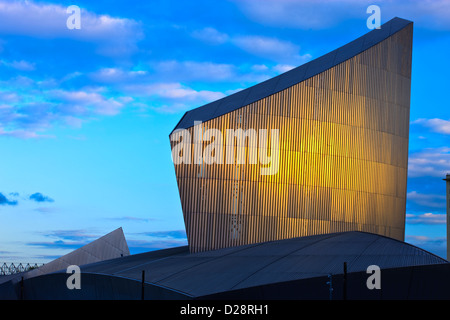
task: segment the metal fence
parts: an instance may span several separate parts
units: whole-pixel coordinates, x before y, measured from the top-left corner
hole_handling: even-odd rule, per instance
[[[0,269],[0,275],[10,275],[28,271],[32,269],[38,268],[44,264],[36,264],[38,263],[33,264],[27,263],[28,264],[18,263],[19,264],[10,263],[8,264],[4,262]]]

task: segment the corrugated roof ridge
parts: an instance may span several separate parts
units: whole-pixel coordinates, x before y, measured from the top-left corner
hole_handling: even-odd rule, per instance
[[[355,257],[352,261],[353,262],[347,262],[347,268],[348,272],[351,272],[351,266],[357,262],[364,254],[368,249],[371,246],[376,242],[380,240],[380,237],[375,237],[375,239],[374,240],[370,242],[370,244],[365,247],[365,249],[360,252],[360,254]],[[358,231],[354,231],[352,232],[373,235],[378,236],[380,235],[372,233],[366,232]],[[362,271],[360,270],[355,270],[358,271]]]
[[[283,259],[288,256],[293,254],[294,253],[316,244],[322,241],[328,240],[328,239],[342,235],[342,233],[334,233],[330,234],[325,234],[317,240],[311,243],[307,244],[301,248],[297,248],[294,250],[274,260],[255,271],[243,279],[238,282],[229,289],[230,290],[234,289],[237,286],[241,283],[245,281],[257,273],[266,268],[272,264],[278,261]],[[284,239],[286,240],[290,240],[297,239],[299,238],[294,238],[290,239]]]
[[[450,263],[450,262],[443,258],[435,254],[424,249],[404,241],[403,241],[393,238],[384,235],[378,234],[373,234],[378,236],[381,238],[383,238],[411,247],[417,251],[417,252],[424,253],[428,254],[438,259],[438,260],[442,260],[442,263]],[[361,232],[364,233],[372,234],[374,233],[366,232]],[[360,232],[362,231],[358,231],[356,232]]]
[[[243,248],[236,247],[237,250],[231,250],[230,252],[223,255],[210,257],[207,259],[189,267],[174,273],[167,276],[158,280],[159,281],[151,282],[154,283],[158,283],[167,279],[177,274],[181,273],[205,263],[228,256],[237,252],[243,251],[260,245],[263,245],[265,243],[253,243],[255,244],[245,245],[241,247]],[[191,255],[202,254],[209,252],[207,251],[203,252],[200,252],[191,254]],[[218,250],[210,250],[213,251],[222,250],[220,249],[216,249]],[[225,249],[230,249],[228,248],[222,248]]]

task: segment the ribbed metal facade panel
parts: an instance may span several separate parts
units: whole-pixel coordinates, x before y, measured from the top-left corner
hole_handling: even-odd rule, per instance
[[[223,99],[215,102],[214,118],[187,129],[192,139],[187,146],[191,152],[188,163],[176,164],[175,169],[190,251],[195,252],[310,235],[356,230],[384,235],[400,240],[404,239],[409,122],[412,40],[412,23],[389,36],[372,34],[361,44],[368,49],[316,75],[238,109],[232,107],[251,99],[252,91],[241,92],[230,99]],[[279,131],[279,166],[275,174],[261,175],[265,166],[260,163],[251,164],[251,155],[274,154],[270,150],[248,143],[240,148],[226,138],[227,129]],[[196,150],[203,154],[213,151],[216,163],[197,162]],[[228,153],[218,153],[218,149],[226,151],[233,145],[234,164],[226,164]],[[174,131],[171,135],[172,148],[180,145],[180,131]],[[204,110],[186,114],[183,120],[191,121]],[[240,151],[245,157],[245,162],[239,165],[236,158]],[[206,137],[214,128],[224,136]],[[331,65],[334,58],[327,56],[323,62]],[[319,68],[320,63],[310,63],[311,68]],[[197,146],[195,138],[199,133],[201,142]],[[269,91],[276,87],[268,83],[267,87]]]

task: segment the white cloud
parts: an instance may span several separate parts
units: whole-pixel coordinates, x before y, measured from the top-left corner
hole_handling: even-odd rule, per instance
[[[287,27],[305,29],[315,29],[317,30],[330,29],[339,24],[352,19],[359,19],[363,24],[369,16],[366,12],[368,6],[374,4],[372,0],[334,0],[328,1],[306,0],[299,1],[293,0],[234,0],[237,6],[246,14],[248,18],[264,25],[271,25],[281,27]],[[382,23],[390,19],[397,16],[414,21],[422,27],[430,29],[445,30],[450,30],[450,2],[446,0],[418,0],[408,1],[407,5],[402,1],[384,1],[379,3],[381,10]]]
[[[79,128],[84,122],[104,116],[113,116],[119,114],[123,108],[133,102],[133,98],[125,95],[114,95],[105,87],[89,87],[71,90],[61,89],[55,89],[59,82],[49,80],[49,85],[43,84],[26,77],[18,77],[5,81],[0,81],[0,86],[6,90],[0,92],[0,135],[27,139],[33,138],[52,137],[41,132],[49,130],[56,124],[63,124]]]
[[[164,79],[176,79],[177,81],[190,80],[196,80],[217,81],[236,79],[236,66],[229,64],[215,63],[211,62],[181,61],[171,60],[169,61],[162,61],[155,64],[154,68],[158,75]]]
[[[179,83],[155,83],[157,84],[138,85],[134,85],[127,88],[130,90],[134,90],[142,95],[149,96],[155,95],[159,97],[171,99],[180,99],[189,101],[198,100],[216,100],[223,97],[223,93],[205,90],[200,90],[198,91],[188,87],[184,86]]]
[[[447,215],[445,214],[424,213],[424,214],[417,215],[413,214],[407,214],[406,217],[406,223],[411,224],[424,224],[429,225],[442,224],[446,224],[446,219]]]
[[[215,29],[210,27],[207,27],[202,29],[193,31],[191,34],[191,36],[202,41],[210,44],[217,45],[222,44],[228,41],[229,37],[227,34],[219,32],[219,31]]]
[[[197,30],[191,33],[191,36],[209,43],[212,43],[217,45],[222,44],[229,43],[251,54],[274,61],[301,64],[311,59],[311,55],[307,54],[299,55],[300,47],[292,42],[272,37],[257,35],[230,35],[220,32],[213,28],[204,28],[206,29]],[[257,65],[262,67],[264,65]]]
[[[425,119],[421,118],[423,119],[418,119],[410,123],[413,124],[418,124],[426,127],[431,129],[433,131],[439,133],[446,134],[450,134],[450,121],[437,118],[429,119]]]
[[[239,36],[232,39],[233,43],[238,47],[250,53],[266,58],[274,60],[281,59],[292,59],[299,56],[300,47],[288,41],[285,41],[274,38],[262,36]]]
[[[124,103],[114,98],[107,98],[103,95],[97,92],[90,92],[78,90],[79,91],[51,90],[50,96],[62,102],[66,102],[68,107],[64,110],[70,110],[75,115],[88,115],[92,114],[105,115],[115,115],[119,113],[122,107],[124,107]]]
[[[415,191],[410,191],[412,192],[407,193],[407,201],[411,201],[417,204],[425,207],[436,208],[445,208],[446,206],[446,196],[444,195],[428,194],[422,194]]]
[[[366,13],[364,9],[374,1],[366,0],[321,1],[311,0],[305,0],[301,1],[291,0],[236,0],[234,1],[249,18],[265,25],[285,26],[290,27],[308,29],[322,29],[329,28],[341,20],[353,18],[358,15],[362,18],[366,18]]]
[[[426,176],[431,177],[444,177],[446,173],[450,171],[450,148],[446,147],[439,148],[428,148],[423,150],[419,152],[414,153],[409,156],[408,169],[408,176],[413,178],[416,177],[422,177]]]
[[[142,36],[139,23],[131,19],[117,18],[106,15],[97,14],[81,8],[81,29],[75,29],[71,30],[67,28],[66,21],[70,15],[66,11],[67,7],[61,5],[51,4],[37,3],[30,1],[10,1],[0,0],[0,34],[29,36],[39,38],[65,38],[89,42],[98,44],[98,52],[105,55],[115,56],[120,55],[127,54],[136,50],[136,43]]]
[[[0,65],[4,65],[4,66],[8,67],[21,71],[31,71],[35,70],[35,64],[27,61],[22,60],[18,61],[15,60],[10,62],[2,60],[0,60]]]
[[[15,92],[7,91],[0,91],[0,109],[2,109],[2,103],[4,104],[3,107],[4,108],[11,107],[8,105],[5,104],[7,103],[11,103],[18,102],[20,99],[19,95]]]
[[[35,130],[27,130],[23,129],[13,130],[4,130],[4,128],[0,127],[0,136],[13,137],[23,139],[47,138],[51,138],[55,136],[49,135],[38,134]]]
[[[132,71],[126,71],[122,69],[118,68],[110,67],[112,68],[103,68],[91,73],[90,76],[94,81],[105,83],[122,83],[130,81],[139,81],[140,77],[147,75],[147,71],[141,70],[136,71],[130,70]]]
[[[10,66],[15,69],[22,71],[31,71],[35,69],[35,64],[22,60],[20,61],[14,61],[10,63]]]
[[[165,112],[170,113],[177,112],[192,108],[221,98],[225,96],[222,92],[203,90],[196,90],[181,84],[182,83],[150,83],[148,84],[135,84],[124,86],[124,91],[131,95],[149,100],[149,104],[152,104],[151,108],[159,112]],[[159,105],[156,108],[155,105]]]
[[[295,66],[283,64],[279,64],[275,66],[272,69],[281,74],[282,73],[284,73],[290,70],[295,68]],[[307,54],[308,58],[312,58],[310,57],[312,56],[308,55]]]
[[[382,6],[382,10],[393,14],[397,12],[402,12],[402,15],[424,28],[438,30],[450,30],[450,2],[446,0],[415,0],[409,1],[407,6],[403,1],[389,2]]]
[[[265,71],[269,70],[269,67],[264,64],[257,64],[259,65],[254,65],[250,68],[254,71],[261,72],[261,71]]]
[[[446,238],[444,237],[432,237],[420,235],[409,235],[405,237],[408,239],[408,242],[413,242],[417,244],[423,244],[427,242],[431,242],[444,243],[446,242]]]
[[[294,66],[285,64],[278,64],[273,66],[269,66],[264,64],[249,65],[241,65],[239,66],[231,64],[209,62],[185,61],[168,60],[170,61],[162,61],[152,64],[153,73],[151,75],[156,78],[161,82],[180,82],[193,81],[222,82],[242,83],[243,82],[251,84],[258,83],[265,80],[294,68]]]

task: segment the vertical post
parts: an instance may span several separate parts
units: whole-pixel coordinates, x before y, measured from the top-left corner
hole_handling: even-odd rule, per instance
[[[344,267],[343,282],[343,300],[347,300],[347,262],[344,262],[343,269]]]
[[[24,294],[24,279],[22,275],[20,283],[20,300],[23,300]]]
[[[332,294],[333,290],[332,283],[332,274],[329,274],[328,276],[329,280],[326,284],[330,285],[329,286],[329,300],[332,300]]]
[[[450,212],[450,174],[447,174],[446,177],[447,178],[442,180],[446,181],[446,190],[447,210],[447,214],[446,218],[447,222],[447,260],[449,260],[450,258],[450,216],[449,218]]]
[[[144,300],[144,296],[145,280],[145,270],[142,270],[142,274],[141,289],[141,300]]]

